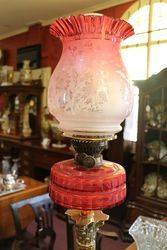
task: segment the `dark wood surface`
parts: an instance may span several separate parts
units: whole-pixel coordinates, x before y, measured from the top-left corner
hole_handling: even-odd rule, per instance
[[[40,182],[29,177],[24,177],[21,178],[23,178],[27,186],[25,190],[19,192],[4,196],[0,197],[0,216],[1,214],[0,223],[0,239],[11,237],[15,235],[15,228],[11,211],[10,204],[16,202],[39,195],[46,193],[47,193],[48,189],[48,185],[45,183]],[[21,221],[23,227],[27,226],[34,218],[32,211],[29,207],[25,207],[22,209],[20,209],[20,213]]]
[[[33,95],[34,93],[37,94],[40,92],[42,93],[42,92],[44,88],[44,87],[41,86],[41,81],[40,83],[37,79],[37,81],[33,81],[32,84],[28,85],[17,84],[8,86],[0,86],[0,93],[4,93],[11,94],[9,93],[16,94],[21,93],[28,94],[26,93],[31,94]]]

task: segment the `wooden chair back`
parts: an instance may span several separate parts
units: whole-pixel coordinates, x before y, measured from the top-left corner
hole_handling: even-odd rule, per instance
[[[24,237],[24,232],[22,228],[19,213],[19,209],[27,205],[31,207],[35,216],[35,220],[37,224],[36,235],[35,234],[36,241],[36,245],[39,246],[42,239],[46,238],[48,235],[50,238],[49,250],[53,249],[56,237],[56,234],[53,227],[53,213],[54,205],[51,200],[48,194],[43,194],[45,195],[42,195],[27,199],[11,204],[11,208],[13,216],[16,232],[17,236],[17,240],[21,241]]]

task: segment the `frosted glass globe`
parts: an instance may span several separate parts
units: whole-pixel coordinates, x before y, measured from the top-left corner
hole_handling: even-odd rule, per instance
[[[55,36],[61,39],[63,46],[62,54],[60,60],[53,73],[50,81],[48,93],[48,104],[50,112],[60,121],[60,129],[64,131],[65,135],[69,136],[94,137],[111,137],[121,130],[121,124],[131,111],[133,102],[133,95],[131,85],[128,79],[127,73],[122,60],[120,52],[120,46],[121,40],[126,38],[133,34],[133,29],[129,23],[119,19],[115,19],[101,15],[86,15],[72,16],[68,18],[56,20],[51,27],[51,33]]]

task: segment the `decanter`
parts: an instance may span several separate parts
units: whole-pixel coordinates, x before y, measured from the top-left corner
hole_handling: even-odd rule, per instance
[[[154,219],[142,216],[139,216],[132,226],[130,227],[129,232],[135,241],[137,246],[137,250],[167,250],[167,222]]]

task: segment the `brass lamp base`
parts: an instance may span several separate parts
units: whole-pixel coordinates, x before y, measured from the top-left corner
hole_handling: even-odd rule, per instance
[[[66,211],[66,214],[74,221],[75,221],[75,239],[76,250],[95,250],[96,248],[96,234],[100,227],[103,226],[104,222],[105,221],[109,219],[109,216],[105,214],[100,210],[92,211],[84,211],[78,210],[70,209]]]

